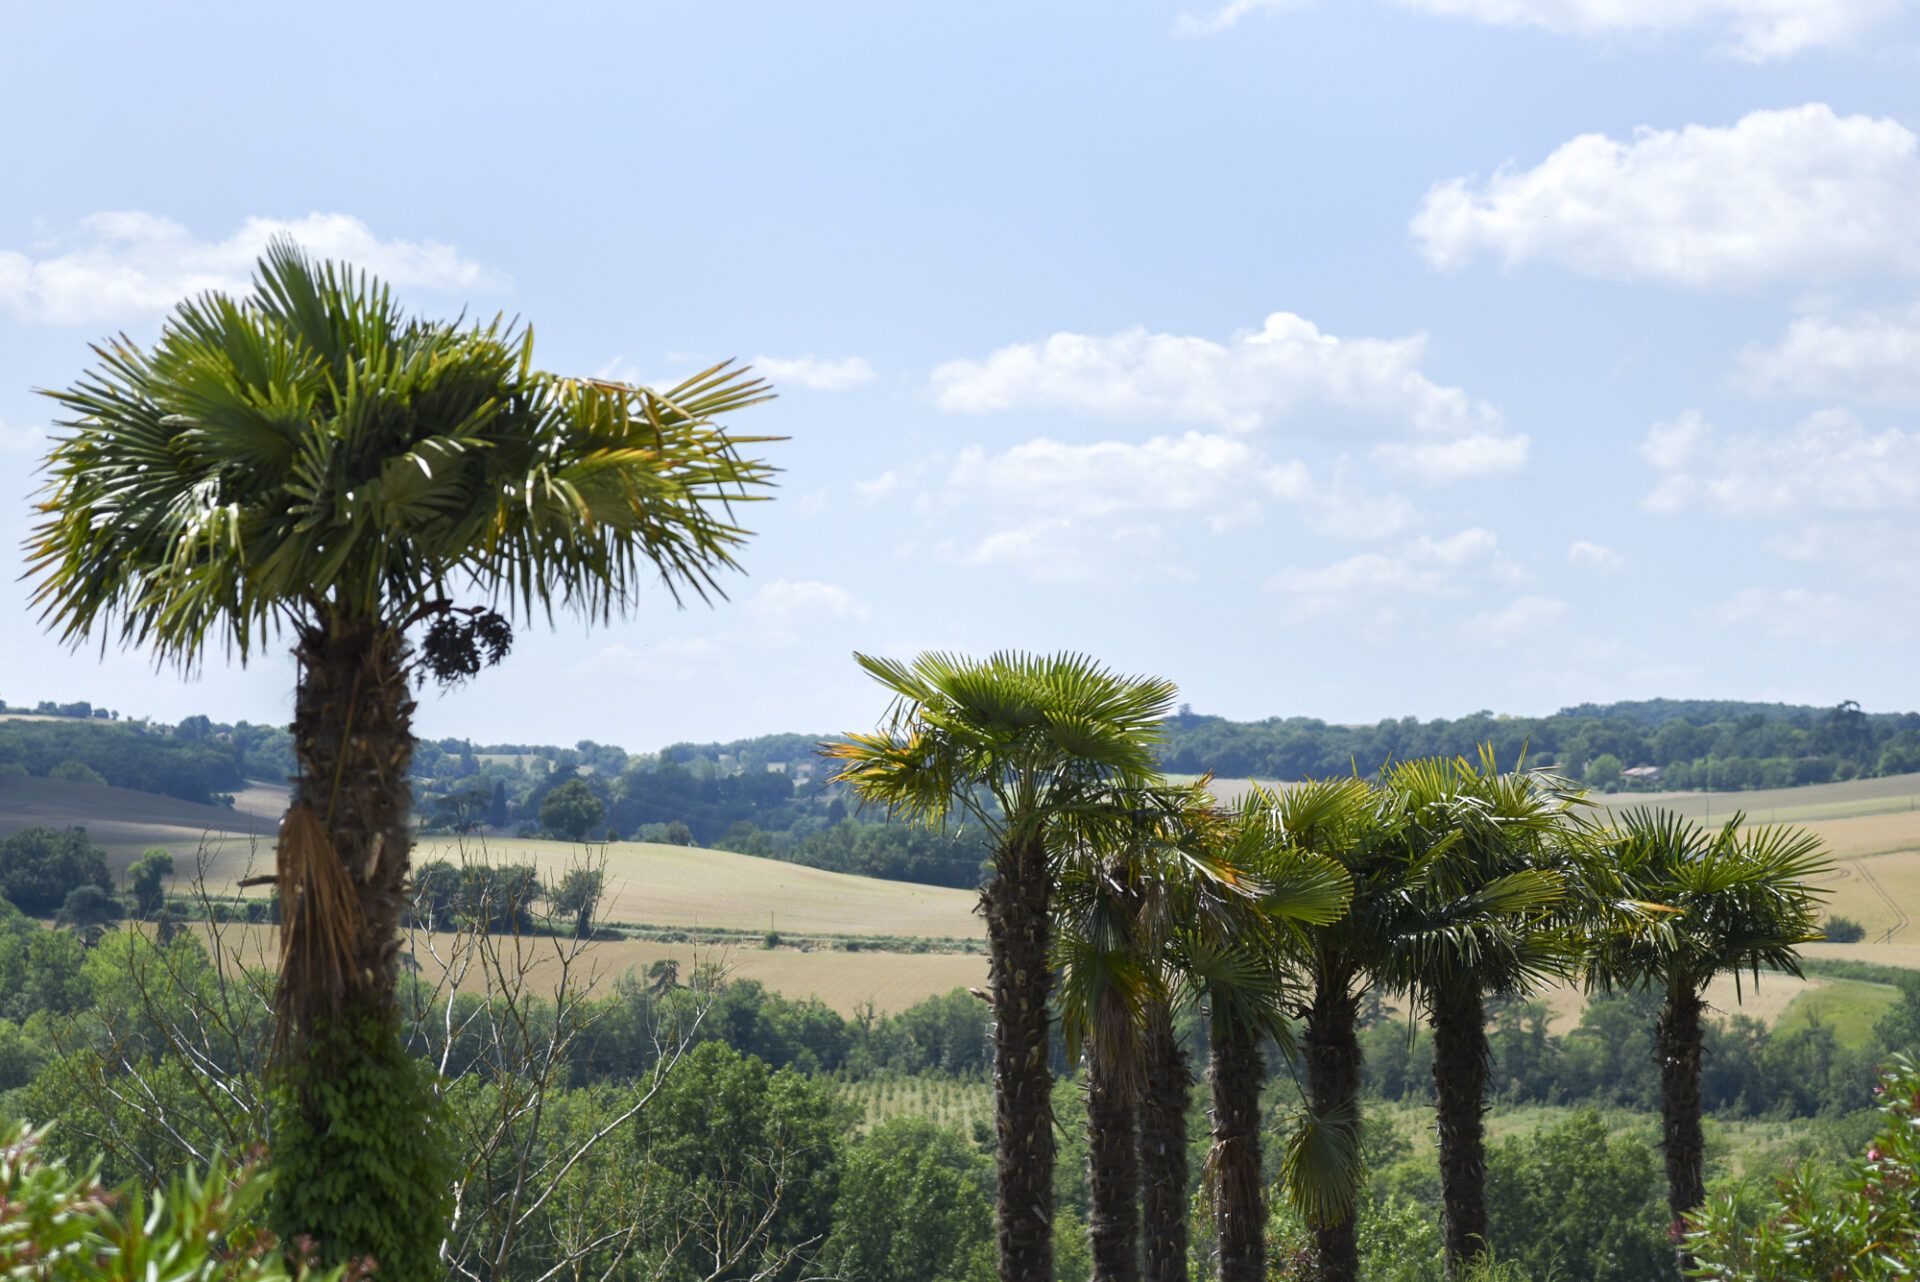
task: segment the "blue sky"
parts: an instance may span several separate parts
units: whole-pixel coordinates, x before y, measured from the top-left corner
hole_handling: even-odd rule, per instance
[[[783,395],[739,426],[781,435],[782,498],[763,509],[729,602],[678,612],[657,592],[614,627],[525,628],[509,662],[458,692],[422,696],[423,734],[651,747],[677,739],[865,726],[881,709],[849,653],[1068,647],[1176,679],[1195,708],[1241,717],[1304,713],[1342,722],[1667,695],[1920,706],[1914,652],[1920,540],[1920,8],[1909,0],[1364,0],[1138,4],[740,4],[371,6],[28,7],[0,46],[0,480],[8,541],[22,538],[49,406],[29,389],[71,381],[101,334],[151,335],[173,297],[242,282],[254,251],[277,229],[386,273],[421,311],[504,310],[532,320],[548,368],[666,382],[726,356],[754,359]],[[30,621],[24,583],[0,586],[16,624],[0,657],[0,697],[87,698],[132,714],[282,720],[290,709],[291,661],[157,673],[145,655],[64,650]]]

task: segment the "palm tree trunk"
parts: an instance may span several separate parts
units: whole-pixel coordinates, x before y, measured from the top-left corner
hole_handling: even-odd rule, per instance
[[[1145,1070],[1140,1112],[1140,1160],[1144,1230],[1144,1282],[1188,1282],[1188,1205],[1187,1118],[1191,1079],[1186,1056],[1174,1033],[1170,1008],[1157,1002],[1149,1009],[1145,1031]]]
[[[1700,1076],[1702,1064],[1702,999],[1690,984],[1670,986],[1656,1027],[1656,1053],[1660,1065],[1663,1114],[1663,1148],[1669,1187],[1669,1205],[1676,1231],[1683,1226],[1685,1217],[1704,1203],[1704,1144],[1701,1120]],[[1684,1250],[1680,1261],[1683,1269],[1692,1265]]]
[[[1092,1282],[1139,1282],[1140,1171],[1136,1121],[1137,1098],[1131,1083],[1111,1060],[1111,1051],[1103,1052],[1090,1043],[1087,1058],[1087,1083],[1090,1240],[1093,1265]]]
[[[996,873],[982,895],[990,946],[989,986],[993,1016],[997,1181],[996,1212],[999,1282],[1052,1282],[1053,1181],[1056,1155],[1051,1098],[1049,994],[1050,883],[1043,841],[1029,838],[1000,852]]]
[[[1309,1100],[1316,1115],[1333,1116],[1347,1111],[1358,1121],[1362,1058],[1357,1036],[1358,1002],[1345,981],[1319,983],[1307,1012],[1304,1040]],[[1317,1282],[1356,1282],[1360,1272],[1355,1219],[1351,1212],[1341,1222],[1314,1227]]]
[[[412,699],[405,680],[405,642],[367,621],[333,619],[302,629],[296,651],[300,667],[291,737],[299,769],[277,847],[282,943],[273,1075],[278,1085],[270,1150],[275,1170],[269,1215],[282,1242],[309,1244],[322,1265],[378,1258],[382,1272],[401,1276],[429,1265],[439,1240],[443,1187],[411,1187],[438,1171],[445,1138],[434,1133],[434,1101],[426,1076],[402,1046],[398,1005],[399,931],[408,875]],[[395,1154],[425,1155],[415,1167]]]
[[[317,1018],[395,1018],[400,939],[410,852],[411,696],[406,682],[404,641],[371,621],[337,619],[302,631],[296,653],[301,668],[291,735],[298,766],[289,818],[304,810],[316,820],[325,842],[304,841],[299,823],[285,825],[278,850],[284,915],[293,923],[288,932],[322,930],[326,938],[295,941],[282,972],[282,1007],[295,1039],[310,1036]],[[336,902],[335,891],[350,892]]]
[[[1258,1033],[1240,1021],[1221,1018],[1213,1021],[1210,1075],[1213,1101],[1212,1131],[1213,1145],[1209,1160],[1213,1182],[1220,1282],[1266,1282],[1264,1187],[1262,1182],[1260,1142],[1260,1095],[1267,1071]]]
[[[1444,1232],[1448,1276],[1455,1276],[1470,1261],[1486,1249],[1488,1228],[1483,1121],[1485,1089],[1491,1071],[1483,1000],[1477,988],[1444,991],[1435,995],[1432,1016],[1435,1048],[1433,1074],[1437,1099],[1438,1146],[1442,1188]]]

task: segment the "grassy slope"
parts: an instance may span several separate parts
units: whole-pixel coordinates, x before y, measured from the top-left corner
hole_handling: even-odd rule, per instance
[[[633,843],[586,848],[515,839],[462,843],[445,837],[423,840],[415,860],[467,857],[538,864],[549,876],[580,860],[606,857],[610,893],[605,916],[616,922],[786,932],[978,937],[982,930],[970,892],[855,877],[721,852]],[[1744,808],[1757,819],[1802,822],[1824,836],[1838,863],[1827,883],[1830,911],[1859,919],[1869,930],[1868,944],[1811,946],[1808,953],[1920,968],[1920,861],[1920,811],[1903,808],[1920,793],[1920,774],[1780,791],[1714,794],[1631,794],[1607,799],[1613,804],[1671,804],[1705,818]],[[270,844],[285,794],[266,786],[248,791],[232,811],[113,788],[34,779],[0,781],[0,836],[33,824],[84,823],[121,869],[149,845],[172,848],[185,872],[204,853],[211,882],[222,885],[270,865]],[[978,981],[978,958],[747,950],[740,972],[795,996],[814,991],[841,1010],[869,996],[890,1006]],[[1807,1006],[1839,1025],[1870,1024],[1856,992],[1846,1001],[1832,980],[1809,992],[1783,984],[1737,1007],[1765,1018],[1778,1018],[1803,996]],[[1559,1028],[1577,1015],[1577,996],[1551,995]],[[671,945],[620,944],[646,963]]]

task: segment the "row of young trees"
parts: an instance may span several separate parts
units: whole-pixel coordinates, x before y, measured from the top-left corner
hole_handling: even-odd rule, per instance
[[[901,817],[938,825],[962,816],[987,831],[994,853],[982,900],[991,942],[999,1273],[1004,1282],[1044,1282],[1052,1276],[1054,1134],[1050,1111],[1053,1011],[1069,1050],[1086,1064],[1095,1282],[1170,1282],[1187,1277],[1184,1131],[1190,1074],[1172,1016],[1185,1002],[1203,1003],[1208,1017],[1213,1146],[1207,1159],[1221,1282],[1263,1282],[1267,1271],[1259,1106],[1270,1039],[1304,1068],[1304,1101],[1280,1172],[1293,1204],[1314,1228],[1317,1276],[1335,1282],[1356,1278],[1355,1204],[1361,1184],[1359,1003],[1372,989],[1408,996],[1431,1024],[1446,1253],[1457,1272],[1489,1251],[1483,1118],[1488,1075],[1487,1002],[1579,976],[1595,988],[1657,988],[1663,995],[1657,1027],[1670,1204],[1677,1223],[1704,1200],[1699,1091],[1703,987],[1725,970],[1797,969],[1795,945],[1819,937],[1814,877],[1827,866],[1815,839],[1789,830],[1697,826],[1665,813],[1632,813],[1611,827],[1594,821],[1577,790],[1551,774],[1454,757],[1390,764],[1379,775],[1249,791],[1229,808],[1198,785],[1171,787],[1155,773],[1154,741],[1175,694],[1167,681],[1120,676],[1082,656],[1000,654],[983,661],[928,653],[911,662],[859,658],[895,701],[880,729],[829,747],[845,783]]]

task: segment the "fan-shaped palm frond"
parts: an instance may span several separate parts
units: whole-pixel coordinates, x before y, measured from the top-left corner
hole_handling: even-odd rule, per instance
[[[748,371],[716,366],[665,392],[543,373],[534,368],[531,330],[499,320],[477,325],[408,318],[378,281],[340,265],[313,263],[291,244],[276,241],[259,265],[254,291],[240,299],[212,293],[180,304],[150,349],[123,337],[96,346],[98,365],[53,398],[64,408],[28,553],[35,603],[57,633],[75,642],[102,628],[191,665],[211,639],[247,658],[280,622],[326,611],[403,626],[463,591],[525,614],[565,606],[602,619],[627,605],[643,579],[657,576],[673,591],[708,595],[747,533],[733,518],[733,504],[764,498],[773,469],[743,451],[774,438],[730,435],[715,420],[771,395]]]

